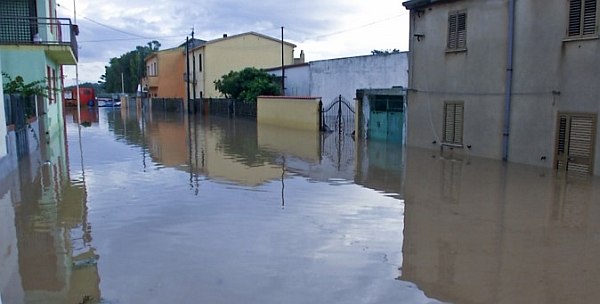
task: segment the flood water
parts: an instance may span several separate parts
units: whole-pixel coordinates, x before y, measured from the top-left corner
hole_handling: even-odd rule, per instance
[[[551,170],[418,149],[403,149],[400,145],[372,142],[356,144],[349,136],[328,136],[261,125],[251,120],[210,117],[189,118],[183,114],[126,112],[106,109],[81,115],[86,124],[79,130],[74,112],[67,113],[65,137],[54,138],[36,154],[21,160],[19,168],[0,179],[0,303],[455,303],[596,303],[600,298],[600,183],[597,178],[560,175]]]

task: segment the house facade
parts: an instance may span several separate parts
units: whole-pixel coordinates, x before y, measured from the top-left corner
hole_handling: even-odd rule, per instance
[[[600,109],[600,88],[597,84],[600,67],[598,24],[598,8],[596,0],[507,0],[485,1],[463,0],[413,0],[402,3],[410,12],[409,81],[408,104],[408,145],[420,147],[450,149],[457,153],[568,170],[572,172],[600,175],[600,154],[597,116]]]
[[[147,91],[149,97],[172,98],[186,98],[185,85],[183,78],[183,72],[185,68],[185,47],[179,47],[166,50],[162,50],[154,53],[146,58],[146,77],[142,80],[142,84]]]
[[[282,65],[282,59],[285,66],[294,63],[294,49],[297,45],[268,36],[253,32],[249,32],[230,36],[224,35],[219,39],[211,40],[194,48],[189,52],[190,74],[189,80],[191,95],[195,90],[197,98],[218,98],[223,96],[215,88],[214,82],[231,71],[238,71],[247,67],[262,68],[270,68]]]
[[[187,99],[185,81],[186,62],[185,53],[186,51],[185,42],[177,47],[158,51],[155,52],[145,58],[145,65],[146,67],[145,76],[142,80],[142,85],[150,98],[178,98]],[[191,48],[206,42],[198,39],[192,39],[187,42]]]
[[[62,101],[63,76],[62,65],[76,65],[78,56],[76,36],[78,32],[77,26],[71,23],[70,19],[57,17],[56,6],[56,0],[2,0],[0,4],[0,58],[1,70],[12,79],[22,77],[25,84],[39,82],[47,88],[46,96],[35,99],[28,115],[29,126],[36,126],[32,132],[39,132],[37,145],[46,145],[58,141],[63,132]],[[0,130],[0,136],[4,137],[0,143],[3,147],[1,155],[5,152],[10,139],[7,135],[4,126],[11,121],[6,121]],[[10,115],[12,122],[15,115],[15,111],[4,113],[3,119]],[[1,100],[4,106],[13,96]],[[18,133],[19,125],[9,127]],[[3,83],[9,82],[8,78],[3,76]],[[5,97],[12,92],[4,92]],[[23,120],[20,114],[19,119]]]

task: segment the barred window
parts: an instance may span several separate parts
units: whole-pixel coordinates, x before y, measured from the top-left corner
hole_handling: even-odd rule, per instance
[[[569,0],[569,17],[567,33],[568,37],[578,37],[597,34],[597,0]]]
[[[448,35],[447,50],[457,50],[466,49],[467,28],[466,27],[467,15],[465,11],[451,12],[448,17]]]

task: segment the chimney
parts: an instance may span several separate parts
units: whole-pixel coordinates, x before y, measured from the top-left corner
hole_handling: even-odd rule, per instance
[[[223,34],[223,38],[227,38],[229,36],[226,34],[227,33]]]

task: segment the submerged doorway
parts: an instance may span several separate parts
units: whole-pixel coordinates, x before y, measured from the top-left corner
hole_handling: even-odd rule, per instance
[[[584,113],[558,113],[557,124],[557,130],[555,154],[555,169],[562,170],[578,174],[592,174],[594,166],[594,152],[596,132],[596,124],[597,118],[596,114]]]

